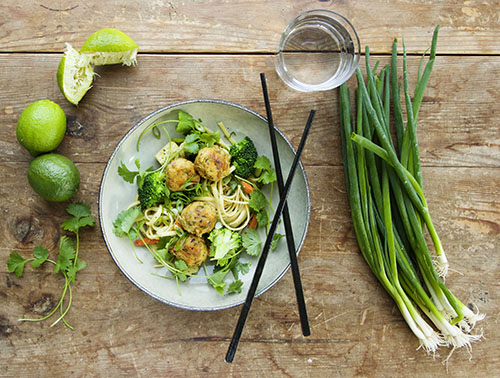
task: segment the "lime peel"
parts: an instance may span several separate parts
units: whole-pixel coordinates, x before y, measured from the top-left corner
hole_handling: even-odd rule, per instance
[[[121,64],[129,66],[137,64],[138,45],[126,34],[116,29],[109,28],[99,30],[91,35],[84,43],[80,51],[81,56],[86,63],[90,63],[94,65],[98,65]]]
[[[67,100],[76,106],[92,86],[94,71],[91,65],[68,43],[66,43],[66,50],[60,62],[57,73],[57,80],[59,88]]]

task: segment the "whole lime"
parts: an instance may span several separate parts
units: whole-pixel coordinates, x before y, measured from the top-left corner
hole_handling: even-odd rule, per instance
[[[27,106],[19,117],[16,130],[16,135],[19,143],[27,149],[33,156],[52,151],[58,147],[64,137],[66,130],[66,117],[64,112],[59,105],[49,100],[39,100]]]
[[[80,184],[80,175],[79,171],[73,162],[64,156],[56,153],[50,153],[36,157],[30,164],[28,171],[28,179],[31,186],[38,195],[47,200],[57,202],[65,201],[71,198],[78,192]]]

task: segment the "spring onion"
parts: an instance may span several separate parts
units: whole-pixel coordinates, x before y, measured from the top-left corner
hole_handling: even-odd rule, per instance
[[[433,354],[442,346],[470,349],[471,343],[480,339],[483,335],[470,333],[478,320],[482,320],[484,315],[469,309],[442,282],[448,270],[448,261],[430,215],[422,184],[421,166],[416,132],[418,115],[424,92],[434,65],[439,25],[434,32],[428,61],[422,74],[420,66],[413,101],[410,95],[406,51],[403,41],[403,86],[398,82],[397,67],[397,39],[393,43],[391,64],[383,67],[377,75],[378,62],[370,69],[370,48],[366,47],[366,82],[360,69],[357,69],[356,114],[352,115],[349,90],[345,84],[339,88],[342,151],[347,189],[354,229],[361,253],[372,272],[393,299],[408,325],[428,353]],[[434,249],[432,254],[426,240],[425,232],[429,232]],[[406,107],[406,126],[403,118],[402,105]],[[391,119],[395,132],[395,139],[391,132]]]

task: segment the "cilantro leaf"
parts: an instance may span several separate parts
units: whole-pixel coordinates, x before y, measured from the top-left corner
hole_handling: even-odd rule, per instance
[[[229,271],[225,269],[222,269],[215,272],[208,277],[208,281],[212,287],[213,287],[221,294],[223,294],[224,288],[226,284],[224,280]]]
[[[70,282],[75,282],[76,280],[76,276],[77,272],[85,268],[87,264],[86,263],[85,261],[78,258],[77,257],[76,264],[72,264],[67,270],[67,272],[68,278]]]
[[[273,168],[272,170],[267,170],[263,172],[258,181],[265,185],[266,185],[273,182],[277,180],[276,173]]]
[[[133,183],[136,177],[139,173],[138,171],[130,171],[122,161],[121,164],[118,168],[118,173],[126,182]]]
[[[64,230],[76,233],[78,231],[79,227],[79,223],[78,218],[73,217],[65,220],[61,225],[61,226]]]
[[[163,260],[164,261],[170,260],[169,259],[173,256],[167,248],[160,248],[162,249],[158,249],[156,252],[155,258],[159,261]]]
[[[70,238],[64,235],[60,239],[59,248],[59,252],[58,256],[54,270],[54,273],[62,272],[66,272],[72,264],[75,256],[76,252],[74,248],[74,241]]]
[[[183,149],[190,154],[194,155],[198,153],[200,147],[199,146],[197,142],[199,139],[199,135],[198,135],[194,133],[187,135],[184,141]]]
[[[48,250],[41,246],[36,246],[33,251],[34,259],[32,263],[33,268],[37,268],[43,264],[47,259],[49,255],[49,254]]]
[[[241,288],[243,284],[243,282],[242,281],[238,279],[230,283],[228,287],[227,292],[228,294],[235,293],[241,293]]]
[[[265,156],[264,155],[260,155],[256,160],[254,164],[254,168],[258,169],[267,170],[272,169],[271,166],[270,160]]]
[[[29,261],[28,259],[25,259],[20,255],[16,252],[12,252],[7,262],[8,270],[9,273],[15,273],[18,277],[22,276],[25,263]]]
[[[249,271],[250,267],[250,263],[245,263],[237,262],[233,267],[231,270],[233,275],[236,278],[234,279],[238,279],[240,273],[243,275],[247,274]]]
[[[90,212],[90,205],[88,204],[84,204],[81,202],[76,202],[78,203],[73,203],[69,204],[66,210],[70,215],[72,215],[77,218],[89,217],[91,213]]]
[[[79,202],[68,205],[67,209],[66,209],[69,214],[73,216],[73,217],[66,219],[61,225],[64,230],[76,233],[78,232],[79,228],[87,226],[93,226],[95,223],[95,219],[90,214],[90,205]]]
[[[192,116],[189,114],[180,110],[178,116],[178,123],[176,127],[176,131],[185,135],[195,128],[195,122]]]
[[[138,186],[141,187],[144,179],[145,175],[152,170],[152,167],[147,168],[146,170],[142,170],[138,157],[134,162],[138,170],[139,171],[132,171],[127,168],[122,161],[121,164],[118,168],[118,174],[127,182],[133,184],[135,179]]]
[[[113,232],[116,236],[121,237],[129,235],[130,232],[137,218],[143,214],[139,206],[137,206],[120,212],[117,217],[113,222]]]
[[[187,276],[184,272],[189,269],[185,261],[179,259],[174,261],[174,265],[175,267],[178,271],[173,272],[173,275],[178,278],[183,282],[187,280]]]
[[[270,160],[266,157],[266,156],[263,155],[259,156],[254,164],[254,168],[259,169],[257,170],[262,170],[262,172],[258,179],[258,181],[265,185],[270,183],[276,181],[276,173],[274,169],[271,166]]]
[[[184,143],[189,144],[196,142],[199,140],[199,135],[195,133],[190,133],[192,134],[187,135],[184,140]]]
[[[220,141],[220,133],[221,132],[217,131],[212,133],[206,132],[208,133],[202,133],[199,138],[201,142],[202,142],[208,146],[212,146]]]
[[[242,242],[243,246],[246,250],[247,254],[253,256],[257,256],[260,254],[262,245],[259,234],[258,234],[257,230],[253,229],[246,229],[242,234]]]
[[[257,223],[258,227],[268,226],[269,220],[267,212],[264,208],[257,213]]]
[[[82,218],[76,218],[74,217],[66,219],[61,225],[64,230],[69,231],[74,233],[78,232],[79,228],[87,226],[93,226],[95,223],[95,219],[90,216],[86,216]]]
[[[256,189],[251,192],[250,196],[249,201],[248,203],[251,209],[258,213],[261,210],[266,207],[268,202],[264,194],[259,190]]]
[[[176,260],[175,260],[174,264],[177,269],[181,271],[184,271],[188,269],[188,267],[185,261],[183,260],[178,259]]]
[[[274,251],[277,247],[280,240],[285,236],[284,234],[276,233],[275,233],[273,237],[273,239],[271,243],[271,250]]]

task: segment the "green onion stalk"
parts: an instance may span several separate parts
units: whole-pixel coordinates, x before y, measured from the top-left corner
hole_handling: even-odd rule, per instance
[[[409,87],[406,48],[403,42],[403,86],[398,82],[397,67],[397,39],[393,44],[391,64],[383,67],[377,75],[378,62],[371,69],[369,47],[366,48],[366,82],[360,69],[357,69],[356,114],[354,119],[351,110],[349,90],[345,84],[339,88],[342,149],[346,184],[355,234],[362,255],[373,273],[394,301],[408,325],[428,353],[434,354],[440,346],[463,347],[470,348],[471,343],[480,339],[483,334],[471,334],[476,322],[483,319],[484,315],[473,311],[466,306],[447,288],[442,279],[448,270],[448,261],[430,215],[423,188],[420,159],[417,137],[417,125],[418,115],[424,92],[432,70],[436,54],[438,26],[434,32],[428,61],[422,74],[421,69],[424,56],[420,64],[416,88],[412,100]],[[435,257],[431,254],[425,236],[426,230],[430,236],[434,247]],[[406,113],[406,125],[404,121],[401,97],[403,97]],[[392,137],[391,124],[395,132]]]

